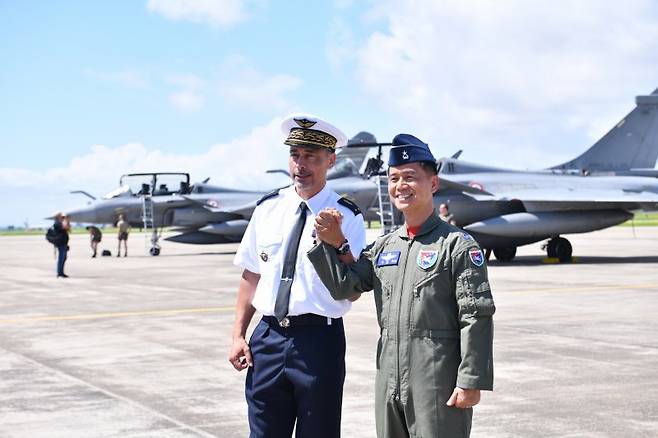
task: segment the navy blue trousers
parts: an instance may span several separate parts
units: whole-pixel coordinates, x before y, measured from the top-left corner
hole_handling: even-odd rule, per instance
[[[254,366],[249,368],[246,380],[246,393],[251,438],[290,438],[296,421],[296,438],[340,438],[341,407],[345,372],[345,340],[343,322],[341,318],[330,325],[281,328],[276,324],[261,320],[251,336],[250,347]]]
[[[67,259],[68,245],[62,245],[57,247],[58,254],[57,261],[57,275],[64,275],[64,265]]]

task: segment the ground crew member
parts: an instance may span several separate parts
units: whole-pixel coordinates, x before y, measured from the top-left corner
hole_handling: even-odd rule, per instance
[[[449,211],[448,205],[445,203],[441,203],[439,207],[439,217],[444,221],[452,225],[456,225],[456,220],[455,222],[454,216]]]
[[[127,257],[127,242],[130,230],[130,226],[129,222],[125,220],[125,215],[121,212],[118,217],[117,227],[118,231],[118,238],[117,257],[120,257],[121,253],[121,244],[123,241],[124,251],[124,257]]]
[[[91,225],[85,228],[89,231],[90,239],[90,246],[93,252],[91,257],[94,258],[97,256],[97,251],[98,243],[100,243],[102,239],[102,233],[100,229],[95,226]]]
[[[412,135],[400,134],[394,138],[389,160],[389,196],[405,218],[405,223],[399,229],[379,238],[363,252],[358,260],[350,265],[338,260],[335,248],[346,239],[337,225],[341,220],[332,209],[321,212],[316,219],[316,230],[321,243],[311,249],[308,255],[323,282],[336,299],[342,299],[355,293],[373,290],[381,333],[378,346],[376,384],[376,420],[378,437],[454,438],[470,436],[472,407],[480,401],[480,390],[491,390],[493,385],[492,341],[493,335],[492,316],[495,310],[482,251],[470,235],[440,219],[434,209],[432,195],[438,188],[436,162],[427,145]]]
[[[332,207],[342,216],[342,233],[349,238],[349,244],[340,243],[338,257],[350,261],[359,254],[365,243],[364,219],[356,205],[329,189],[326,184],[327,171],[335,164],[335,148],[346,144],[346,136],[336,128],[314,116],[301,115],[287,118],[281,126],[286,136],[284,143],[289,146],[289,169],[293,185],[268,194],[259,201],[233,262],[243,268],[238,294],[232,347],[228,359],[237,371],[248,368],[246,383],[250,437],[291,437],[294,426],[298,437],[331,438],[340,437],[341,406],[345,371],[345,341],[342,317],[352,306],[347,299],[334,300],[317,276],[305,253],[315,244],[314,218],[323,208]],[[245,337],[247,328],[256,310],[264,315],[252,333],[248,346]]]

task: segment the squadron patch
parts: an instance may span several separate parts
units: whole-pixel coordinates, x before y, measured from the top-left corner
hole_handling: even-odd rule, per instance
[[[473,264],[479,267],[483,265],[484,263],[484,256],[482,252],[479,248],[471,248],[469,251],[469,257]]]
[[[424,270],[427,270],[433,266],[437,262],[438,258],[438,250],[420,250],[417,257],[417,263],[420,268]]]
[[[383,252],[379,254],[376,265],[377,267],[390,266],[394,266],[398,265],[401,252],[399,251],[394,251],[390,252]]]

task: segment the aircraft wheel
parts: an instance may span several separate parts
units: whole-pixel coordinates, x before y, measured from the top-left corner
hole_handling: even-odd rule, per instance
[[[567,239],[563,238],[557,238],[555,245],[555,256],[559,259],[561,263],[570,262],[572,258],[572,247],[570,243]]]
[[[556,249],[558,238],[551,238],[546,245],[547,257],[552,258],[558,258],[557,254]]]
[[[160,248],[154,247],[149,250],[151,256],[158,256],[160,253]]]
[[[516,253],[516,247],[509,247],[505,248],[498,248],[493,250],[494,256],[495,254],[496,259],[502,262],[508,262],[512,261],[515,257]]]

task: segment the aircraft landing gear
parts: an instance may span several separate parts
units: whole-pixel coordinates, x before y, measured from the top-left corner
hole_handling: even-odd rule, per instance
[[[503,262],[511,262],[515,258],[516,252],[516,247],[508,247],[504,248],[497,248],[493,250],[493,252],[497,260]]]
[[[158,256],[160,253],[160,245],[158,244],[159,238],[159,234],[156,228],[153,228],[151,239],[151,247],[149,250],[150,255],[153,256]]]
[[[546,246],[547,256],[550,258],[558,258],[561,263],[569,262],[572,258],[572,247],[570,243],[567,239],[561,237],[557,237],[549,240]]]

